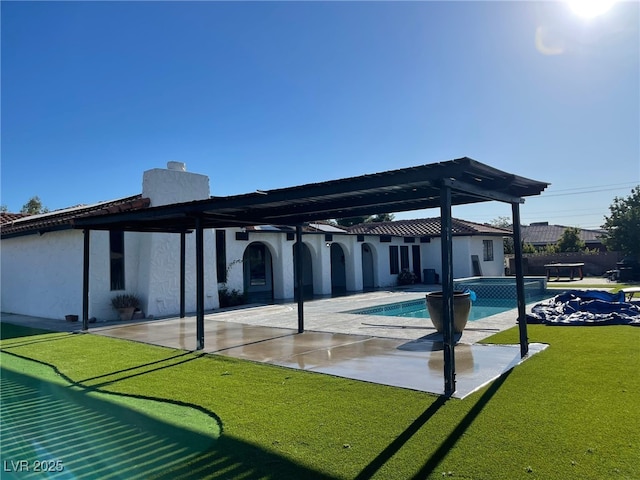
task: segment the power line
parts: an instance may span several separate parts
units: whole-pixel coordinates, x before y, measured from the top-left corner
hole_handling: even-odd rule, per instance
[[[601,188],[606,187],[610,187],[621,186],[619,187],[628,186],[633,186],[638,185],[638,182],[626,182],[622,183],[610,184],[602,185],[598,185],[583,187],[576,187],[564,189],[559,189],[554,191],[561,192],[570,191],[574,190],[593,189]]]
[[[566,193],[548,194],[540,198],[546,198],[560,196],[576,195],[594,193],[600,192],[611,191],[622,190],[623,187],[619,187],[617,188],[597,189],[591,190],[587,190],[578,192]]]

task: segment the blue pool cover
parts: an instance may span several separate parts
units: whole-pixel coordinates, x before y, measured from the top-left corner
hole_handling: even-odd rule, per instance
[[[624,292],[613,293],[597,290],[569,290],[547,301],[539,303],[532,307],[531,313],[527,315],[527,323],[534,324],[561,325],[625,325],[629,324],[640,325],[640,306],[625,301]]]

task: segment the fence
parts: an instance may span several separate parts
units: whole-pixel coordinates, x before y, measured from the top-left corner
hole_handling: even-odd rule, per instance
[[[563,252],[565,253],[543,254],[545,253],[523,254],[523,267],[525,275],[547,275],[543,265],[553,263],[584,263],[583,272],[585,276],[601,276],[608,270],[616,269],[617,263],[622,260],[623,256],[620,252],[598,252],[594,253],[576,252]],[[507,262],[506,275],[515,275],[515,262],[512,254],[504,255]]]

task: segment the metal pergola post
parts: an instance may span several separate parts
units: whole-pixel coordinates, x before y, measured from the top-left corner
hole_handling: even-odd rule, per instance
[[[200,217],[196,217],[195,225],[196,241],[196,338],[196,349],[201,351],[204,347],[204,238],[202,220]]]
[[[84,239],[83,244],[83,288],[82,311],[82,329],[86,332],[89,328],[89,282],[90,274],[89,276],[90,250],[90,229],[84,229],[83,232]]]
[[[442,309],[443,333],[444,375],[444,394],[448,397],[452,396],[456,389],[455,374],[455,349],[453,306],[452,231],[451,196],[451,188],[446,185],[442,185],[440,192],[441,230],[441,243],[443,310]]]
[[[526,317],[526,305],[524,287],[523,257],[522,248],[522,241],[521,236],[519,203],[512,203],[512,220],[513,228],[514,256],[516,271],[516,282],[517,300],[518,316],[519,336],[521,357],[528,355],[528,339]]]
[[[186,314],[185,313],[186,277],[186,233],[181,231],[180,238],[180,318],[185,318]]]
[[[302,253],[303,249],[302,236],[302,226],[297,224],[296,229],[295,257],[295,264],[294,266],[296,275],[297,297],[298,330],[298,333],[304,333],[304,294],[303,290],[304,286],[303,277],[303,257]]]

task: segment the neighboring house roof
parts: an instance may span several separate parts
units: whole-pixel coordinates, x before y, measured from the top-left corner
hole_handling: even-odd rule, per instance
[[[523,242],[533,245],[544,245],[555,244],[562,236],[565,230],[570,227],[558,225],[549,225],[545,223],[532,224],[528,226],[521,225],[521,234]],[[606,235],[606,232],[602,230],[593,230],[579,229],[579,238],[587,244],[602,244],[602,237]]]
[[[430,218],[384,222],[370,222],[357,225],[347,228],[348,232],[354,234],[381,235],[402,236],[420,236],[435,237],[440,236],[440,218]],[[503,236],[507,236],[512,234],[509,230],[484,224],[480,224],[464,220],[454,218],[452,221],[452,234],[458,236],[482,235]]]
[[[97,215],[130,211],[142,209],[149,206],[150,200],[139,195],[88,205],[80,205],[41,214],[22,216],[11,219],[3,214],[0,226],[0,232],[3,238],[34,234],[41,234],[52,231],[70,229],[75,219],[88,215]]]

